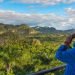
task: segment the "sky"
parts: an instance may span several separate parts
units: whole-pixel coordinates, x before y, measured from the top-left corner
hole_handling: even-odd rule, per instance
[[[42,26],[55,27],[56,29],[63,30],[70,29],[74,29],[75,27],[75,0],[0,0],[0,23],[9,24],[16,24],[14,25],[21,24],[28,24],[30,26],[40,26],[44,27]]]

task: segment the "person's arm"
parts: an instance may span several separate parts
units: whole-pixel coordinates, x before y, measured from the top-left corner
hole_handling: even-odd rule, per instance
[[[61,61],[66,63],[73,64],[73,59],[75,58],[72,58],[72,52],[71,54],[72,49],[66,49],[69,48],[65,45],[61,45],[58,49],[56,53],[56,58]]]
[[[56,53],[56,58],[63,62],[71,64],[73,64],[73,58],[74,60],[73,56],[74,52],[73,54],[74,49],[72,52],[72,49],[68,49],[70,45],[70,42],[71,44],[73,37],[74,39],[75,34],[73,34],[68,37],[67,38],[64,43],[64,45],[61,45],[58,49]]]

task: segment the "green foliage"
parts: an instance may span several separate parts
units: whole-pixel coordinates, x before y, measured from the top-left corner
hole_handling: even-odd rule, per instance
[[[8,26],[8,27],[3,25],[6,30],[7,31],[1,34],[0,35],[0,75],[24,75],[28,74],[42,70],[44,70],[52,68],[63,64],[63,63],[58,61],[55,57],[55,55],[56,51],[60,44],[62,44],[62,42],[66,39],[64,38],[68,35],[64,34],[58,34],[60,35],[55,34],[57,35],[53,34],[33,34],[35,35],[28,34],[28,30],[29,32],[34,31],[34,32],[36,31],[26,25],[24,27],[23,23],[21,26],[14,26],[16,27],[12,26],[13,27]],[[60,75],[64,72],[62,71],[58,71],[50,74],[47,75]],[[20,32],[24,32],[23,34]]]

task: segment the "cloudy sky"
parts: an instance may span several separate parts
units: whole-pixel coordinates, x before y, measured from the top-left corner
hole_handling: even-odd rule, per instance
[[[24,23],[29,25],[32,26],[44,26],[55,27],[55,28],[60,30],[61,28],[62,30],[75,28],[75,0],[0,0],[0,23],[13,24],[24,24]]]

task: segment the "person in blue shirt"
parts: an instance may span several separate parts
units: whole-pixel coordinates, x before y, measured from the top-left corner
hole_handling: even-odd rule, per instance
[[[70,45],[72,41],[75,37],[75,34],[71,34],[73,35],[68,36],[63,45],[61,45],[58,49],[56,53],[56,58],[61,61],[65,63],[66,63],[66,67],[65,70],[64,75],[75,75],[75,47],[71,48],[70,49]]]

